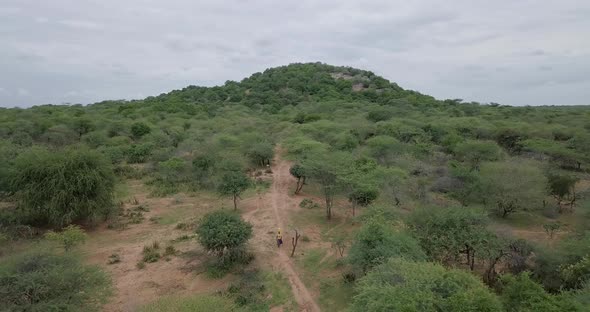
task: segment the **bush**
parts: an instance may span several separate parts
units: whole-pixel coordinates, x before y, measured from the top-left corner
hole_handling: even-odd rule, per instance
[[[12,182],[12,188],[18,190],[15,195],[21,212],[31,223],[59,227],[77,221],[95,221],[101,217],[105,217],[114,209],[113,198],[113,193],[115,181],[110,163],[101,155],[96,152],[82,149],[69,149],[61,152],[51,152],[47,150],[35,150],[22,154],[16,161],[16,175]]]
[[[425,262],[416,262],[400,259],[390,259],[389,261],[379,266],[358,281],[356,288],[358,294],[354,297],[351,311],[422,311],[426,312],[445,311],[479,311],[484,312],[503,311],[500,301],[485,285],[474,276],[467,272],[453,269],[445,269],[442,265]]]
[[[355,269],[363,274],[369,271],[371,268],[384,262],[391,257],[401,257],[412,260],[425,260],[426,256],[424,252],[421,248],[418,241],[406,233],[394,231],[389,225],[380,220],[369,220],[360,230],[352,244],[348,255],[349,261]]]
[[[243,247],[247,241],[252,235],[252,225],[242,220],[238,214],[233,213],[223,210],[218,210],[204,216],[199,223],[196,231],[199,242],[206,250],[215,252],[222,256],[225,250],[237,249]]]
[[[107,263],[107,264],[111,265],[114,264],[119,263],[121,262],[121,258],[119,254],[115,253],[114,253],[110,255],[108,260]]]
[[[500,278],[501,299],[507,312],[534,311],[554,312],[569,311],[577,311],[570,309],[571,303],[566,302],[565,297],[557,296],[548,294],[540,285],[531,280],[528,273],[522,273],[516,276],[512,275],[505,275]]]
[[[302,200],[299,205],[301,208],[305,208],[310,209],[320,208],[320,206],[312,200],[307,198],[306,198]]]
[[[158,242],[156,241],[151,244],[153,245],[148,245],[144,246],[142,253],[143,255],[143,259],[142,257],[143,262],[151,263],[156,262],[160,259],[161,256],[159,252],[160,247]]]
[[[4,260],[0,265],[0,311],[98,311],[100,306],[110,294],[110,282],[106,274],[96,267],[83,265],[79,258],[70,253],[59,255],[52,254],[44,251],[34,251],[24,254],[16,255]]]
[[[146,124],[142,122],[137,122],[131,125],[131,131],[132,135],[136,138],[139,138],[151,132],[151,128]]]
[[[48,240],[55,241],[63,245],[64,251],[70,251],[74,247],[82,243],[86,240],[87,236],[83,230],[79,226],[75,225],[70,225],[61,232],[55,232],[51,231],[45,234],[45,236]]]
[[[252,259],[250,254],[244,251],[244,247],[246,243],[252,236],[252,225],[242,220],[240,215],[224,210],[219,210],[207,214],[201,220],[197,228],[198,239],[200,244],[207,250],[217,253],[218,257],[218,265],[222,265],[224,270],[234,263],[247,263]]]

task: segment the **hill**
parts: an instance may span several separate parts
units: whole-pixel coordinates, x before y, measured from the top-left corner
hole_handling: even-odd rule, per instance
[[[47,292],[35,303],[22,301],[29,286],[39,282],[43,289],[57,289],[48,277],[31,265],[25,275],[18,263],[56,262],[55,270],[75,265],[71,278],[93,277],[104,298],[108,284],[117,289],[103,308],[108,311],[134,311],[158,298],[147,310],[168,306],[221,306],[248,311],[287,310],[362,310],[369,305],[385,312],[403,307],[453,311],[460,307],[488,311],[582,311],[589,295],[590,153],[590,107],[578,106],[513,107],[496,104],[465,103],[458,99],[442,100],[403,88],[369,71],[312,63],[277,67],[216,87],[191,86],[141,100],[101,102],[85,106],[46,105],[23,109],[0,109],[0,294],[0,309],[49,308],[65,303],[73,310],[101,298],[89,296],[69,297]],[[80,261],[56,251],[55,241],[83,252]],[[277,247],[278,227],[286,246]],[[83,287],[66,290],[86,294]]]

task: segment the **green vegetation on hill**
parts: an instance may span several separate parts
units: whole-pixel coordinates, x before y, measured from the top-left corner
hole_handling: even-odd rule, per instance
[[[90,225],[110,217],[117,208],[113,195],[116,184],[129,179],[142,180],[155,196],[185,192],[215,192],[234,201],[232,206],[239,207],[239,198],[264,183],[262,176],[278,150],[295,164],[290,173],[299,181],[292,186],[295,193],[319,195],[326,218],[358,213],[353,222],[362,224],[351,240],[340,246],[351,246],[343,265],[345,281],[357,285],[352,309],[383,309],[481,311],[527,311],[541,308],[581,311],[582,302],[588,302],[590,205],[590,107],[513,107],[496,104],[464,103],[461,99],[441,100],[402,88],[368,71],[317,63],[295,64],[269,69],[238,82],[229,81],[220,87],[189,87],[141,100],[101,102],[86,106],[45,105],[25,109],[0,107],[0,236],[5,240],[27,239],[50,228],[59,229],[72,223]],[[252,230],[245,224],[242,231],[222,242],[226,231],[216,231],[212,237],[198,236],[201,242],[216,252],[243,245]],[[174,303],[186,307],[223,303],[229,309],[233,305],[224,298],[204,298]],[[217,215],[210,229],[241,222],[237,215]],[[544,227],[560,234],[544,235]],[[169,298],[152,306],[167,305]],[[15,283],[26,277],[13,275]]]

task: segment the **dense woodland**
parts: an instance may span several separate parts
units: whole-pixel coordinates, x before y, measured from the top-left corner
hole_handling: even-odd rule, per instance
[[[107,223],[121,213],[116,188],[127,180],[142,180],[155,196],[195,192],[212,192],[231,201],[232,209],[207,215],[197,228],[198,242],[228,264],[246,258],[247,240],[252,236],[250,226],[239,218],[240,200],[251,189],[265,189],[254,173],[270,164],[278,152],[293,162],[290,172],[297,180],[292,192],[309,192],[322,199],[311,204],[329,220],[336,215],[350,217],[350,235],[332,242],[341,249],[341,283],[352,286],[354,293],[347,305],[350,311],[588,311],[590,300],[590,106],[513,107],[494,103],[467,103],[459,99],[440,100],[401,87],[369,71],[311,63],[271,68],[238,82],[228,81],[220,87],[190,87],[141,100],[100,102],[90,105],[44,105],[25,109],[0,107],[0,311],[78,310],[81,306],[100,308],[100,302],[111,294],[108,277],[99,269],[85,264],[78,254],[31,247],[25,253],[9,251],[9,245],[51,239],[63,242],[66,251],[84,239],[83,231]],[[226,298],[208,298],[206,303],[226,310],[257,309]],[[531,225],[546,231],[542,238],[529,239],[505,228],[525,231]],[[233,223],[234,233],[220,236],[218,227]],[[89,281],[78,290],[67,282],[82,278]],[[44,275],[64,277],[54,281]]]

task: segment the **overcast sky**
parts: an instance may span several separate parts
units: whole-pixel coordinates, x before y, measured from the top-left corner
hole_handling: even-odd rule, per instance
[[[345,65],[370,70],[404,87],[440,98],[461,98],[469,101],[494,102],[513,105],[590,104],[590,0],[573,0],[421,1],[279,0],[258,1],[148,0],[0,0],[0,106],[28,106],[47,103],[90,103],[106,99],[132,99],[155,95],[192,84],[209,86],[222,84],[227,80],[238,80],[267,68],[290,63],[319,61],[335,65]]]

